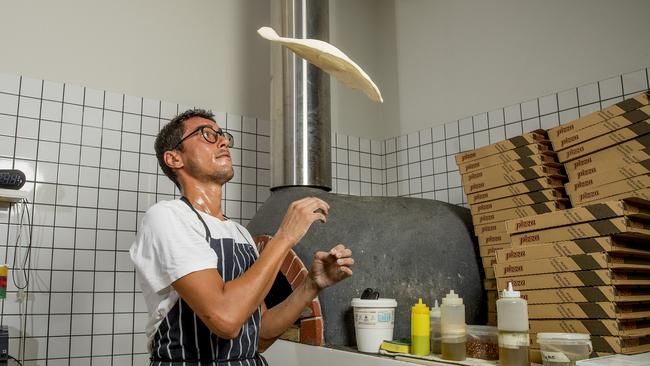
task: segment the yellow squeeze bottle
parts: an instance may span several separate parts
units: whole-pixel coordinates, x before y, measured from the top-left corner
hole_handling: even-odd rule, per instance
[[[423,303],[421,298],[419,298],[418,303],[412,307],[411,320],[411,354],[418,355],[430,355],[430,318],[429,309],[427,305]]]

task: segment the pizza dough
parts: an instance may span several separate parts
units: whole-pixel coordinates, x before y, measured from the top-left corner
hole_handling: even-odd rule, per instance
[[[339,49],[326,42],[314,39],[300,39],[280,37],[271,27],[261,27],[257,32],[264,38],[273,42],[278,43],[288,48],[301,57],[335,77],[349,87],[363,91],[370,99],[376,102],[382,103],[383,99],[377,86],[363,70]]]

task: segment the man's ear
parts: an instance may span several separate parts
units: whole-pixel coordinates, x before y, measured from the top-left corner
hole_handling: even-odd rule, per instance
[[[178,152],[179,151],[173,150],[169,150],[164,152],[163,157],[166,164],[168,166],[173,169],[177,169],[183,167],[184,165],[182,158]]]

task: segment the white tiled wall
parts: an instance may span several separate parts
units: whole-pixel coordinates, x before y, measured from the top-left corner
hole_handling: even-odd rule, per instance
[[[156,201],[178,197],[178,191],[159,169],[153,150],[153,141],[160,127],[186,106],[64,84],[0,74],[0,169],[18,168],[27,174],[28,182],[23,189],[29,193],[29,217],[34,226],[27,302],[18,303],[16,287],[10,277],[7,299],[2,302],[1,322],[10,327],[10,355],[25,359],[29,365],[64,365],[143,365],[147,357],[143,331],[146,320],[146,309],[127,253],[143,212]],[[648,70],[644,69],[408,134],[380,141],[336,134],[332,138],[333,191],[340,194],[383,196],[405,196],[439,200],[467,206],[454,156],[460,151],[476,148],[538,128],[549,128],[612,104],[648,88]],[[232,151],[236,177],[225,187],[225,211],[227,215],[246,224],[269,195],[269,122],[223,113],[218,113],[217,120],[236,137],[236,146]],[[21,206],[0,203],[0,262],[13,263]],[[28,236],[24,227],[19,243],[26,247]],[[24,330],[25,339],[21,342],[19,330]],[[18,249],[18,258],[26,252]]]
[[[342,194],[370,196],[385,196],[385,171],[384,142],[337,134],[332,135],[332,191]]]

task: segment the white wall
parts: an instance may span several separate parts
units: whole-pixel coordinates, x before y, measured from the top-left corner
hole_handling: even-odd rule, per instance
[[[386,103],[376,105],[358,91],[349,90],[332,80],[332,130],[341,134],[381,139],[415,131],[560,90],[650,66],[650,37],[645,36],[650,2],[643,0],[526,0],[331,0],[330,41],[363,67],[381,89]],[[57,2],[29,0],[1,2],[0,9],[0,42],[3,52],[0,62],[0,72],[69,83],[183,104],[203,106],[219,111],[269,119],[269,43],[256,35],[257,27],[268,24],[270,2],[266,0],[200,0],[181,2],[171,0],[103,1],[62,0]]]
[[[42,79],[63,82],[183,104],[207,107],[219,111],[269,119],[269,43],[257,35],[256,30],[263,25],[268,25],[269,5],[268,0],[195,0],[191,1],[157,0],[128,1],[124,0],[98,1],[73,0],[53,1],[3,1],[0,6],[0,45],[3,51],[0,60],[0,71]]]
[[[32,1],[3,2],[0,8],[0,44],[4,52],[0,62],[0,72],[74,84],[177,103],[207,107],[214,110],[265,119],[269,119],[269,43],[257,35],[256,31],[260,26],[269,25],[270,0],[200,0],[183,2],[168,0],[124,1],[99,1],[65,0],[56,2]],[[337,45],[367,70],[383,91],[387,103],[380,105],[372,102],[359,92],[346,89],[338,82],[332,80],[333,130],[352,135],[377,138],[395,134],[399,131],[397,101],[395,49],[394,0],[332,0],[331,42]],[[386,132],[386,121],[390,121],[391,132]]]
[[[331,81],[332,109],[332,129],[346,135],[366,137],[373,139],[381,139],[399,134],[399,104],[397,82],[397,59],[395,19],[395,0],[330,0],[330,42],[338,47],[363,68],[378,86],[384,99],[384,104],[375,103],[357,90],[351,90],[335,80]]]
[[[396,0],[400,133],[406,133],[437,125],[579,85],[647,67],[650,63],[650,38],[647,34],[647,26],[650,14],[650,2],[643,0],[614,1],[610,0],[545,0],[541,1],[501,0],[482,1],[470,0]]]

